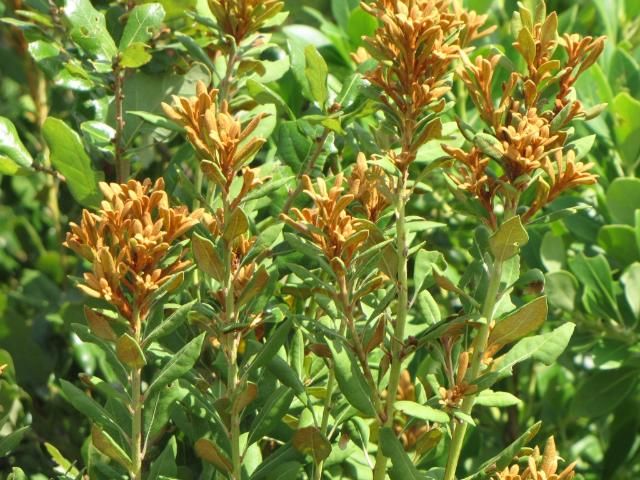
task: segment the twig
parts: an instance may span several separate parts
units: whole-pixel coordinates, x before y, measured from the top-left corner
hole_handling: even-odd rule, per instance
[[[113,71],[115,79],[114,90],[115,114],[116,132],[113,140],[115,151],[115,159],[116,179],[118,183],[125,183],[128,179],[130,175],[130,164],[128,160],[125,156],[124,134],[125,122],[123,111],[124,94],[123,92],[124,78],[119,55],[114,60],[113,67]]]

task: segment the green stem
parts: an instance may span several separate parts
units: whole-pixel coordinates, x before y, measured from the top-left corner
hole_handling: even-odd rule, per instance
[[[402,351],[404,343],[408,304],[408,279],[407,275],[408,249],[406,234],[406,187],[408,179],[408,170],[404,169],[398,183],[396,201],[397,277],[398,301],[396,320],[391,342],[391,360],[389,381],[387,389],[385,427],[392,427],[395,410],[394,404],[397,393],[401,371],[402,361]],[[373,478],[377,480],[385,480],[387,459],[382,452],[382,448],[378,446]]]
[[[323,413],[321,421],[320,430],[321,434],[326,437],[327,433],[329,419],[331,410],[333,391],[335,387],[335,374],[333,368],[329,368],[328,379],[327,383],[325,400],[323,408]],[[316,465],[314,472],[314,480],[321,480],[324,466],[324,460],[320,460]]]
[[[370,389],[374,406],[379,419],[383,417],[384,407],[380,399],[378,391],[378,387],[371,371],[368,361],[367,355],[364,349],[356,328],[353,313],[353,307],[350,299],[345,276],[339,276],[341,302],[343,312],[345,316],[346,324],[352,339],[352,343],[359,361],[361,365],[365,379]]]
[[[242,476],[241,472],[242,466],[240,451],[240,413],[237,409],[237,404],[235,391],[238,380],[237,357],[237,344],[234,333],[233,344],[231,347],[231,356],[228,367],[228,386],[232,390],[229,392],[234,398],[232,403],[231,416],[231,425],[230,438],[232,450],[232,458],[233,474],[232,478],[235,480],[241,480]]]
[[[241,480],[242,476],[242,460],[240,452],[240,413],[237,409],[237,392],[239,380],[237,361],[238,349],[240,338],[238,332],[231,332],[226,335],[225,346],[228,361],[227,380],[227,396],[231,402],[231,423],[230,440],[232,452],[232,479]],[[225,241],[225,321],[228,326],[236,321],[236,311],[232,264],[232,245]],[[231,216],[230,206],[227,194],[223,192],[223,203],[225,223]]]
[[[470,369],[468,375],[471,382],[475,381],[479,375],[490,332],[490,325],[493,320],[494,312],[498,296],[501,281],[502,271],[502,261],[495,260],[489,272],[489,284],[481,314],[484,320],[474,340],[473,347],[473,354]],[[453,435],[447,463],[443,480],[454,480],[468,424],[464,422],[456,425]],[[470,416],[477,394],[472,394],[465,397],[462,403],[460,411]]]
[[[133,468],[130,475],[132,480],[142,480],[142,463],[143,459],[142,442],[142,422],[143,400],[141,390],[141,379],[142,367],[137,367],[132,370],[131,377],[132,400],[131,404],[132,418],[131,451],[132,466]],[[134,312],[134,331],[136,342],[140,343],[141,323],[139,312]]]

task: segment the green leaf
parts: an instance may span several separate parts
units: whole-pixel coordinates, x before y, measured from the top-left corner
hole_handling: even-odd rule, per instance
[[[269,371],[283,384],[291,388],[298,397],[304,393],[304,385],[300,379],[299,375],[296,372],[284,359],[276,355],[271,358],[266,365]]]
[[[122,466],[130,472],[133,468],[131,459],[118,443],[109,435],[94,424],[92,427],[91,437],[93,445],[102,453]]]
[[[466,478],[465,480],[478,480],[486,477],[486,471],[490,469],[493,471],[501,471],[510,465],[512,461],[518,454],[523,447],[524,447],[534,438],[541,428],[542,422],[538,422],[533,425],[504,450],[497,455],[486,461],[482,465],[476,473]]]
[[[8,119],[4,117],[0,117],[0,174],[14,175],[22,172],[27,168],[31,166],[33,162],[33,158],[20,139],[13,123]]]
[[[547,274],[545,281],[548,300],[550,307],[559,308],[569,312],[573,311],[575,307],[575,300],[577,293],[577,279],[569,272],[563,270]]]
[[[250,445],[267,435],[282,422],[282,417],[288,412],[295,393],[288,387],[283,385],[274,391],[267,399],[263,407],[258,413],[251,425],[247,442],[247,445]]]
[[[612,182],[607,190],[606,195],[607,206],[615,222],[633,226],[635,222],[635,211],[640,209],[640,178],[621,177],[616,179]]]
[[[199,357],[206,334],[204,332],[197,337],[193,339],[169,359],[167,363],[161,370],[151,383],[146,393],[146,397],[150,398],[163,387],[187,373],[194,365]]]
[[[547,271],[550,272],[561,270],[565,264],[566,260],[566,252],[563,237],[554,235],[553,232],[549,231],[544,236],[542,241],[540,253],[542,262]]]
[[[97,146],[105,146],[112,145],[112,142],[115,137],[116,131],[114,128],[102,122],[96,121],[85,121],[80,126],[81,131],[82,131],[91,143]]]
[[[494,363],[493,370],[480,376],[478,380],[475,382],[480,390],[490,387],[497,381],[507,376],[511,375],[513,366],[526,360],[533,357],[547,365],[551,365],[566,348],[573,332],[575,324],[568,322],[552,331],[539,335],[525,338],[516,343],[511,350],[504,355],[496,359]]]
[[[573,397],[571,412],[575,417],[595,418],[610,412],[626,398],[635,388],[638,381],[638,369],[624,367],[613,370],[600,370],[592,373],[578,387]]]
[[[116,343],[116,354],[122,363],[133,369],[141,368],[147,363],[143,352],[137,341],[127,333],[126,333],[119,337]]]
[[[575,159],[576,161],[584,159],[591,150],[595,142],[596,135],[591,135],[576,140],[566,145],[563,149],[564,153],[572,149],[575,153]]]
[[[292,444],[297,450],[306,455],[310,455],[316,462],[324,461],[331,453],[332,449],[331,444],[326,437],[326,436],[321,433],[319,429],[313,426],[297,429],[293,436]]]
[[[152,37],[156,30],[160,27],[165,15],[164,8],[158,3],[146,3],[148,4],[138,5],[129,12],[126,25],[119,43],[119,51],[124,52],[132,45],[136,43],[145,43]]]
[[[604,225],[598,233],[598,244],[606,251],[608,255],[624,267],[632,263],[640,260],[640,252],[636,240],[636,232],[633,226],[627,225]]]
[[[282,97],[282,96],[272,89],[252,79],[248,79],[246,83],[249,94],[260,103],[265,104],[272,103],[274,104],[291,119],[295,119],[296,117],[288,104]]]
[[[348,24],[346,30],[350,40],[351,44],[357,47],[363,45],[363,36],[373,36],[378,26],[378,22],[376,18],[363,10],[359,5],[351,11],[348,21]]]
[[[137,42],[129,45],[122,53],[120,63],[122,67],[129,68],[138,68],[148,63],[152,57],[146,49],[146,47],[143,43]]]
[[[391,459],[392,467],[388,472],[391,480],[425,480],[428,478],[420,473],[412,462],[398,439],[392,429],[385,427],[380,432],[380,446],[385,456]]]
[[[320,106],[323,111],[328,98],[328,89],[327,85],[328,69],[327,65],[323,57],[313,45],[309,45],[304,48],[305,62],[305,75],[309,84],[311,94],[313,98]]]
[[[341,391],[349,403],[354,407],[368,416],[374,416],[376,413],[370,396],[377,393],[370,391],[359,364],[354,356],[345,348],[341,344],[339,340],[327,342],[332,354],[336,379]]]
[[[80,473],[73,463],[63,456],[61,452],[53,445],[45,441],[45,447],[51,458],[62,471],[67,472],[68,475],[75,478],[79,476]]]
[[[489,407],[506,407],[518,405],[522,403],[522,401],[512,394],[508,392],[495,391],[488,389],[489,390],[484,390],[479,393],[475,400],[474,405],[479,405]]]
[[[311,149],[313,144],[312,140],[301,131],[297,122],[293,121],[280,122],[276,132],[276,142],[278,150],[278,154],[285,164],[291,167],[294,171],[298,171],[303,167]]]
[[[539,329],[546,320],[548,311],[547,304],[547,300],[544,295],[528,303],[502,319],[498,320],[489,337],[488,345],[506,345],[522,338]]]
[[[88,53],[96,56],[100,59],[111,61],[114,56],[117,52],[117,48],[113,39],[107,30],[105,16],[94,8],[90,0],[66,0],[63,11],[65,16],[71,27],[70,34],[72,40],[84,50]]]
[[[82,391],[66,380],[60,380],[61,389],[68,402],[75,408],[98,425],[105,428],[110,428],[117,431],[123,431],[114,421],[109,413],[101,406],[96,402],[90,398]]]
[[[164,388],[152,397],[145,396],[145,406],[143,410],[144,422],[144,430],[149,438],[156,438],[164,433],[171,416],[174,405],[182,400],[190,393],[188,389],[180,387],[177,381]]]
[[[26,426],[17,429],[5,436],[0,439],[0,458],[6,457],[8,455],[19,445],[23,438],[25,434],[30,428]]]
[[[628,304],[636,318],[636,319],[640,319],[640,263],[636,262],[628,267],[621,277],[621,282],[624,287],[625,296]]]
[[[518,253],[520,248],[528,242],[529,238],[519,216],[514,216],[502,224],[494,234],[490,237],[490,247],[494,256],[497,261],[504,261],[512,257]]]
[[[184,323],[189,313],[193,308],[197,301],[196,299],[186,304],[182,305],[178,308],[165,320],[160,323],[153,331],[148,334],[144,340],[144,344],[147,345],[156,339],[161,338],[171,333]]]
[[[394,403],[396,409],[412,417],[431,422],[435,422],[445,424],[450,421],[448,414],[440,410],[411,401],[407,401],[401,400]]]
[[[620,314],[616,298],[612,273],[607,260],[603,255],[599,255],[592,257],[587,257],[580,253],[569,260],[569,266],[574,275],[578,278],[585,288],[583,293],[582,300],[588,312],[593,313],[614,319],[620,319]]]
[[[175,477],[178,475],[178,471],[175,460],[177,453],[177,443],[174,435],[172,436],[161,453],[156,459],[152,461],[147,480],[159,480],[163,477]]]
[[[143,111],[129,110],[126,115],[132,115],[140,118],[146,122],[156,127],[182,133],[184,132],[184,128],[162,116]]]
[[[278,326],[275,331],[268,335],[266,343],[262,347],[251,364],[248,371],[250,372],[267,364],[276,354],[288,338],[289,332],[292,326],[292,322],[291,319],[287,319]]]
[[[84,149],[79,135],[69,127],[63,121],[53,117],[48,117],[44,123],[42,133],[51,151],[50,156],[53,165],[66,179],[66,183],[73,197],[82,205],[88,207],[97,207],[102,198],[98,186],[98,174],[92,169],[91,161]]]
[[[611,108],[614,120],[614,131],[617,142],[617,146],[625,164],[629,166],[634,165],[637,161],[640,154],[640,143],[637,138],[640,134],[640,100],[633,98],[628,92],[621,92],[614,99]]]

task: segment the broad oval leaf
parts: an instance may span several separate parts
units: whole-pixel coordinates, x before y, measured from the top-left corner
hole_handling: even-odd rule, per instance
[[[98,186],[98,176],[92,167],[90,158],[85,151],[79,135],[61,120],[50,116],[43,124],[43,135],[51,151],[51,161],[54,167],[66,178],[66,182],[74,198],[82,205],[88,207],[98,207],[101,197]]]

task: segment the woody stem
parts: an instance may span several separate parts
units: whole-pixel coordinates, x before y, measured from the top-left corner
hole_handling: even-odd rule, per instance
[[[473,342],[473,353],[469,372],[468,373],[469,383],[474,382],[478,378],[487,344],[490,331],[490,325],[493,320],[495,308],[500,287],[503,266],[502,261],[496,259],[490,267],[489,272],[489,283],[481,313],[483,321]],[[443,480],[454,480],[468,424],[465,422],[456,424],[453,434],[447,463]],[[460,411],[467,415],[471,414],[477,393],[473,393],[465,397],[461,406]]]
[[[115,117],[116,129],[114,139],[114,160],[116,172],[116,181],[119,183],[125,183],[128,179],[130,175],[130,167],[129,160],[125,157],[124,134],[125,123],[123,107],[124,99],[123,87],[124,81],[124,76],[121,65],[120,58],[118,57],[114,59],[113,72],[115,78],[114,91]]]

